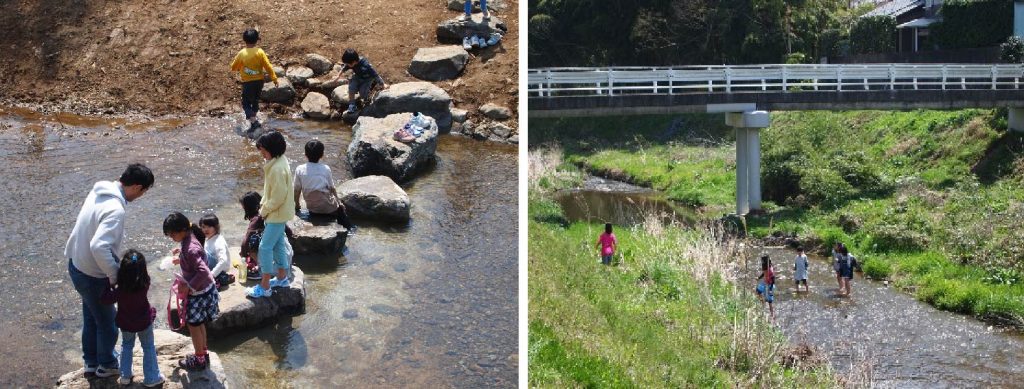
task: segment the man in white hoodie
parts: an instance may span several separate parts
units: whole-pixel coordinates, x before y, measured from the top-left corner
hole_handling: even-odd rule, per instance
[[[123,252],[125,205],[145,194],[155,181],[151,170],[142,164],[130,164],[117,181],[98,181],[83,204],[65,249],[65,257],[69,259],[68,269],[72,283],[82,299],[83,325],[81,341],[86,374],[94,374],[99,377],[106,377],[118,374],[118,365],[114,349],[118,334],[114,319],[116,312],[113,306],[100,303],[100,295],[111,285],[116,284],[120,256]]]

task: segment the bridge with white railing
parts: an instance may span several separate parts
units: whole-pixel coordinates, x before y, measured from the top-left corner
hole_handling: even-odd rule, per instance
[[[752,104],[763,110],[942,109],[997,107],[1024,107],[1024,64],[850,64],[822,65],[767,65],[580,68],[549,68],[528,70],[528,109],[531,117],[589,116],[664,113],[705,112],[708,105],[725,104]]]
[[[528,114],[530,118],[704,112],[724,112],[727,124],[736,128],[737,177],[736,212],[741,215],[761,207],[759,129],[769,126],[769,110],[859,110],[866,109],[897,110],[918,109],[1009,108],[1008,127],[1024,132],[1024,64],[853,64],[823,65],[759,65],[659,67],[563,68],[530,69],[527,76]]]

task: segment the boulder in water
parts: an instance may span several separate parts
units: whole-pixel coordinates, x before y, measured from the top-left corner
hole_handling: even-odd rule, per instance
[[[305,116],[311,119],[320,120],[325,120],[330,118],[331,114],[331,108],[329,99],[322,94],[315,92],[309,92],[301,103],[301,107]]]
[[[166,389],[177,388],[228,388],[227,378],[221,360],[216,352],[209,352],[209,368],[203,371],[189,372],[177,366],[178,361],[194,351],[192,343],[189,337],[164,329],[154,329],[154,341],[157,351],[157,359],[160,371],[165,378],[165,382],[161,387]],[[138,345],[133,356],[132,368],[134,377],[132,385],[122,386],[117,383],[118,375],[105,378],[92,377],[87,379],[84,374],[84,368],[65,374],[59,378],[56,387],[61,389],[82,388],[118,389],[127,388],[142,388],[141,383],[143,379],[142,362],[143,354]],[[121,346],[117,346],[118,352]]]
[[[437,143],[438,128],[432,119],[428,128],[411,143],[402,143],[393,138],[394,133],[410,121],[413,115],[409,113],[399,113],[380,118],[364,116],[360,117],[353,128],[353,138],[346,153],[355,178],[370,175],[385,175],[398,182],[406,181],[425,169],[434,161]]]
[[[406,192],[389,177],[376,175],[371,175],[348,180],[337,187],[338,195],[345,206],[349,215],[399,222],[407,222],[410,218],[410,199]]]
[[[286,224],[292,230],[293,236],[290,240],[295,254],[306,255],[340,255],[345,246],[348,230],[336,222],[336,218],[318,215],[312,215],[305,218],[301,218],[297,216]]]
[[[421,48],[418,49],[408,69],[409,74],[421,80],[436,81],[452,79],[457,78],[464,68],[469,58],[469,53],[460,46],[437,46],[439,47]]]
[[[278,86],[271,82],[264,83],[261,93],[261,99],[268,102],[286,104],[290,104],[296,95],[296,91],[287,77],[278,77]]]
[[[207,330],[211,333],[223,334],[236,330],[256,327],[284,315],[301,314],[305,309],[304,273],[298,267],[292,266],[292,278],[288,288],[274,288],[271,297],[254,299],[246,297],[245,292],[246,287],[257,285],[256,281],[242,280],[219,292],[220,302],[220,313],[217,319],[206,324]],[[229,248],[237,253],[238,247]],[[177,314],[177,310],[172,310],[171,314]]]
[[[405,82],[390,85],[389,88],[380,92],[369,107],[364,110],[363,115],[381,118],[397,113],[403,113],[420,112],[433,118],[436,122],[438,129],[443,132],[450,131],[452,120],[450,109],[451,99],[449,94],[439,87],[429,82]]]
[[[461,44],[464,37],[469,37],[475,35],[483,37],[489,37],[494,33],[505,34],[507,27],[503,21],[495,16],[491,16],[489,21],[484,22],[482,13],[476,13],[471,16],[470,20],[462,21],[455,18],[443,21],[437,25],[436,32],[438,41],[444,43],[452,43]]]

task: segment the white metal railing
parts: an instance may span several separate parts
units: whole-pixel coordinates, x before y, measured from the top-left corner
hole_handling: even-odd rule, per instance
[[[1003,89],[1020,90],[1024,76],[1024,65],[1018,64],[832,64],[790,65],[773,64],[763,65],[659,67],[563,68],[528,69],[528,97],[576,96],[612,96],[630,94],[662,94],[763,92],[838,91],[899,90],[998,90]]]

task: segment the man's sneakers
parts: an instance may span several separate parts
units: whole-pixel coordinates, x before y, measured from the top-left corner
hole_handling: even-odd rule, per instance
[[[201,356],[194,354],[188,354],[185,358],[178,361],[178,366],[186,370],[193,371],[199,371],[204,370],[209,367],[208,355]]]
[[[160,386],[165,382],[165,378],[162,374],[160,377],[159,375],[158,380],[157,380],[151,383],[147,383],[143,382],[143,386],[146,387],[155,387]]]
[[[246,296],[252,298],[260,298],[269,297],[273,294],[272,289],[265,289],[260,285],[258,284],[254,286],[246,289]]]
[[[282,279],[280,280],[275,277],[270,280],[269,284],[272,289],[275,288],[285,288],[289,287],[290,283],[289,279],[288,278]]]

